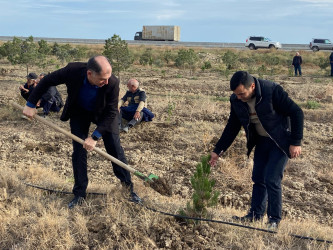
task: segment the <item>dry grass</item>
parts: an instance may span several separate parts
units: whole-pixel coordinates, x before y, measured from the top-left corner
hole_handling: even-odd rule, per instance
[[[311,97],[322,105],[318,110],[305,110],[305,137],[302,157],[289,162],[284,181],[284,217],[277,235],[216,223],[182,224],[174,218],[160,214],[128,202],[108,162],[96,153],[90,153],[88,159],[90,183],[87,191],[105,193],[106,197],[90,195],[84,205],[71,211],[66,208],[72,196],[39,190],[23,185],[23,181],[58,190],[70,191],[73,184],[71,164],[71,140],[34,121],[29,122],[20,118],[20,114],[7,106],[9,99],[24,103],[17,94],[18,84],[24,80],[24,70],[10,65],[3,60],[1,67],[9,70],[0,80],[2,87],[0,113],[1,140],[0,145],[0,161],[2,168],[0,175],[0,249],[202,249],[333,249],[332,245],[294,238],[289,235],[294,234],[332,240],[332,156],[332,104],[326,102],[323,96],[331,93],[332,80],[324,77],[313,62],[317,56],[325,56],[320,53],[301,52],[306,62],[303,71],[316,76],[297,78],[288,76],[288,70],[283,68],[278,75],[266,76],[280,83],[297,102],[305,102]],[[197,71],[192,77],[188,72],[169,66],[164,68],[135,66],[123,73],[120,96],[126,92],[125,80],[131,77],[137,77],[148,94],[148,105],[157,116],[152,123],[144,123],[136,127],[134,132],[120,135],[130,165],[145,173],[152,172],[156,175],[171,178],[174,192],[172,197],[162,196],[133,176],[136,192],[145,199],[146,205],[174,214],[191,199],[192,190],[189,181],[201,156],[210,152],[217,141],[227,120],[229,112],[228,97],[230,93],[227,79],[215,70],[218,65],[217,61],[213,69],[205,72]],[[251,192],[251,161],[245,157],[245,139],[242,131],[234,143],[212,171],[212,176],[217,180],[216,187],[221,193],[218,207],[210,210],[213,219],[229,221],[232,215],[244,215],[249,207]],[[271,56],[277,56],[284,60],[292,57],[295,52],[232,50],[243,58],[252,57]],[[209,58],[216,58],[227,50],[195,48]],[[54,114],[49,118],[55,123],[68,131],[70,125],[59,121],[59,114]],[[156,55],[167,49],[174,50],[174,48],[154,48]],[[66,95],[65,87],[60,86],[61,94]],[[265,222],[252,225],[265,228]],[[246,69],[247,64],[240,64],[241,68]],[[145,47],[132,49],[144,51]],[[162,75],[161,70],[165,70],[166,74]],[[36,72],[42,71],[35,67]]]

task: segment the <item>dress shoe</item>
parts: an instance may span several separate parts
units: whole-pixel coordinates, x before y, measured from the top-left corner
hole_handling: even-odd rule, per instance
[[[75,196],[72,201],[68,204],[68,208],[71,209],[73,209],[75,206],[80,205],[84,202],[85,198],[80,196]]]
[[[241,217],[237,216],[232,216],[232,219],[237,221],[244,222],[253,222],[262,220],[263,216],[252,213],[250,213],[246,215]]]
[[[134,192],[132,191],[130,194],[131,198],[130,199],[131,202],[138,203],[142,203],[142,199]]]

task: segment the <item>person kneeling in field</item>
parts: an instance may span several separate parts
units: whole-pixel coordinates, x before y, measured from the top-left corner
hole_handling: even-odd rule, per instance
[[[34,73],[32,72],[27,75],[27,81],[26,83],[19,86],[20,93],[22,97],[26,100],[27,100],[32,92],[36,85],[36,83],[38,76]]]
[[[64,105],[61,94],[59,92],[56,87],[57,86],[50,86],[47,91],[43,94],[41,98],[36,105],[37,108],[43,108],[43,116],[46,117],[49,113],[50,111],[55,112],[59,112]],[[37,85],[42,78],[47,75],[45,73],[41,73],[38,80],[37,81]]]
[[[127,133],[129,129],[138,124],[143,120],[146,121],[152,121],[154,114],[150,110],[146,108],[146,95],[145,91],[141,90],[139,87],[139,82],[135,79],[131,78],[127,84],[128,90],[124,96],[119,100],[118,104],[119,114],[120,112],[119,121],[119,129]],[[122,119],[128,120],[128,123],[124,128],[122,124]],[[127,107],[123,105],[128,104]]]

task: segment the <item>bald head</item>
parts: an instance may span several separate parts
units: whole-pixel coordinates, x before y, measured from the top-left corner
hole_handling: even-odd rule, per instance
[[[87,69],[95,72],[98,74],[99,74],[104,71],[111,71],[112,73],[112,68],[110,63],[108,59],[104,56],[99,55],[97,56],[91,57],[88,61],[87,65]]]
[[[133,79],[129,79],[127,83],[127,86],[130,92],[134,93],[138,88],[139,87],[139,83],[136,79],[132,78]]]
[[[111,76],[112,72],[112,68],[110,63],[106,57],[104,56],[97,56],[90,58],[87,64],[87,75],[88,81],[93,85],[97,85],[95,86],[101,87],[107,84],[108,84],[108,80]]]

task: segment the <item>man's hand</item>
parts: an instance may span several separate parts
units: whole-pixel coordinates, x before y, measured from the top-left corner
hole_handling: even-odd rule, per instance
[[[92,137],[87,137],[89,138],[86,138],[84,142],[83,147],[84,148],[88,151],[92,151],[96,145],[97,144],[97,140],[96,142]]]
[[[35,108],[31,108],[27,106],[25,106],[23,110],[23,115],[27,116],[29,118],[34,118],[32,117],[36,114],[37,110]]]
[[[140,117],[140,112],[138,111],[136,111],[133,118],[138,121]]]
[[[289,151],[291,158],[295,158],[299,156],[301,153],[301,146],[297,146],[291,145],[290,144]]]
[[[215,152],[211,152],[211,158],[209,162],[210,166],[213,166],[211,167],[215,166],[219,157]]]

